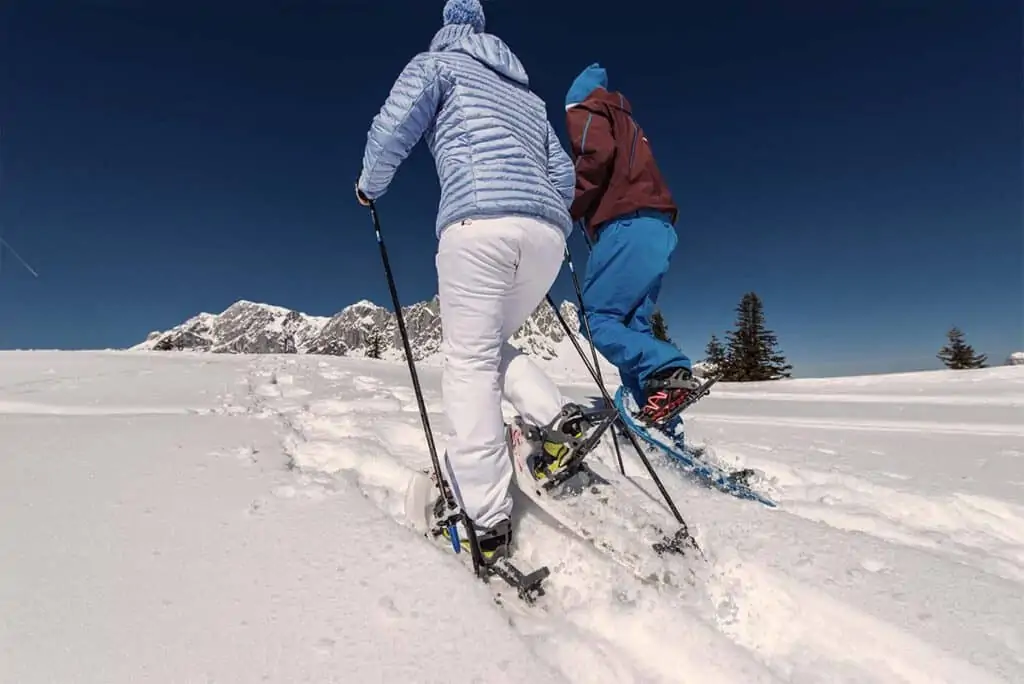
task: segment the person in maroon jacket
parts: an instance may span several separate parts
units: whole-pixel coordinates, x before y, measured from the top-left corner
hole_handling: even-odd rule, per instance
[[[674,226],[679,211],[654,159],[648,139],[633,116],[629,101],[620,92],[608,91],[607,73],[597,62],[585,68],[569,88],[566,98],[567,125],[576,167],[575,196],[570,210],[573,220],[582,223],[592,245],[583,283],[584,311],[594,346],[619,370],[623,383],[641,408],[641,418],[650,424],[665,419],[696,387],[689,358],[673,345],[655,338],[650,324],[661,285],[678,241]]]

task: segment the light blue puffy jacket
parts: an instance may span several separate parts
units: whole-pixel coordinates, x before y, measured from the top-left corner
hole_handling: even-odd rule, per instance
[[[385,193],[397,169],[421,138],[425,137],[433,156],[442,188],[435,231],[439,238],[444,227],[465,219],[512,215],[529,216],[549,221],[569,235],[573,229],[568,209],[574,197],[575,169],[548,120],[544,102],[528,89],[528,77],[521,62],[504,42],[489,33],[475,33],[469,25],[449,25],[436,32],[428,51],[415,56],[400,74],[379,114],[374,118],[368,136],[358,188],[374,201]]]

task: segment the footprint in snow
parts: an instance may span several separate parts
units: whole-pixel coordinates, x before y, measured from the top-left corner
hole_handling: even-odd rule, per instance
[[[291,499],[295,497],[297,492],[295,487],[289,485],[277,486],[272,490],[272,494],[278,498]]]
[[[356,389],[364,391],[374,391],[380,387],[382,383],[379,379],[369,376],[358,376],[353,379],[353,385]]]
[[[881,572],[887,569],[887,567],[883,562],[873,559],[865,559],[861,561],[861,567],[868,572],[875,573]]]
[[[270,383],[257,386],[254,391],[258,395],[266,397],[276,397],[280,396],[280,392],[274,384]]]
[[[402,613],[396,605],[392,597],[385,595],[378,600],[378,604],[384,611],[387,614],[394,617],[401,617]]]
[[[318,640],[313,648],[314,652],[319,656],[326,658],[333,656],[334,650],[336,646],[336,641],[333,639],[325,637]]]
[[[328,409],[322,413],[329,415],[335,415],[349,413],[368,413],[377,414],[387,412],[402,411],[402,404],[396,397],[390,394],[373,397],[366,397],[349,401],[337,400],[319,403],[315,408],[311,405],[311,411],[318,414],[320,409]]]

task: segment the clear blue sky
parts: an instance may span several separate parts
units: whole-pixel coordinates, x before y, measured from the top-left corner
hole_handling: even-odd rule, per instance
[[[1021,23],[1019,3],[1010,0],[666,3],[645,9],[535,0],[485,2],[489,27],[519,54],[560,135],[564,131],[563,94],[578,70],[596,60],[608,68],[612,87],[629,96],[680,205],[680,246],[661,301],[672,336],[696,360],[711,334],[729,328],[740,296],[751,288],[764,297],[768,321],[800,376],[929,368],[949,326],[959,325],[973,344],[999,362],[1024,344],[1021,137]],[[392,2],[183,2],[14,0],[0,4],[0,223],[4,236],[42,275],[35,280],[6,254],[0,272],[0,348],[86,348],[127,346],[201,311],[218,312],[240,297],[327,315],[360,298],[390,302],[367,212],[352,197],[368,125],[407,59],[425,47],[440,24],[441,0]],[[429,298],[435,291],[433,226],[439,188],[428,151],[419,147],[378,206],[404,302]],[[571,243],[580,272],[588,255],[578,233]],[[559,299],[573,297],[567,272],[552,293]]]

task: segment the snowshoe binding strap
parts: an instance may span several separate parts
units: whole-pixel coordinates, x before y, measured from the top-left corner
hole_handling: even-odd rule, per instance
[[[648,391],[661,390],[683,389],[692,391],[698,388],[701,383],[694,378],[690,370],[685,368],[679,368],[668,372],[664,372],[649,378],[645,384],[644,389]]]
[[[647,405],[633,415],[636,420],[647,427],[653,427],[661,430],[685,410],[710,393],[710,388],[719,380],[719,376],[715,376],[701,383],[691,379],[685,393],[679,391],[682,387],[654,390],[654,392],[668,394],[674,391],[681,395],[678,400],[667,406],[660,406],[655,402],[654,411],[649,411]]]
[[[542,481],[545,489],[549,489],[572,477],[582,466],[584,458],[598,443],[605,432],[617,418],[615,411],[586,412],[578,404],[566,404],[555,418],[546,427],[528,426],[520,417],[517,421],[527,440],[539,446],[532,461],[531,472],[535,480]]]

